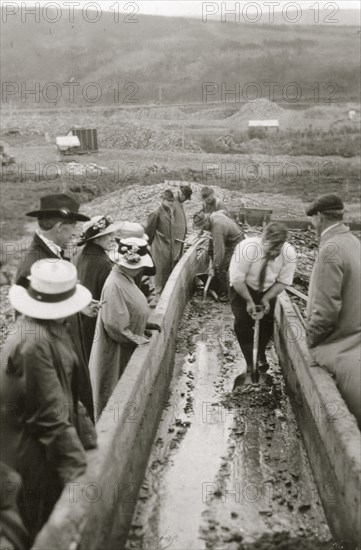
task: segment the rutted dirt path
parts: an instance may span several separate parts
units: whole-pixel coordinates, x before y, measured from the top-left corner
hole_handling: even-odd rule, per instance
[[[232,328],[232,316],[229,306],[212,302],[202,304],[197,295],[187,307],[178,335],[176,360],[169,401],[162,418],[138,501],[126,549],[159,550],[202,550],[207,549],[228,550],[259,549],[329,549],[334,548],[290,403],[286,396],[276,357],[272,349],[267,350],[275,382],[272,389],[247,386],[235,395],[231,393],[234,377],[245,369]]]

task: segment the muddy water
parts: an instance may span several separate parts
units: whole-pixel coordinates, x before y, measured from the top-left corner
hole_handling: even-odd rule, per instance
[[[232,331],[232,317],[229,306],[212,302],[202,304],[196,297],[187,307],[178,335],[174,372],[169,397],[155,441],[136,509],[126,549],[160,550],[249,549],[264,548],[307,549],[332,548],[331,539],[290,404],[286,396],[276,357],[272,349],[267,351],[274,382],[273,388],[247,386],[232,395],[233,380],[245,367]]]

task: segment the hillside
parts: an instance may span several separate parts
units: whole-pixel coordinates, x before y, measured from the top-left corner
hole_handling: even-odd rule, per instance
[[[359,47],[360,35],[356,26],[319,25],[240,24],[212,22],[205,24],[197,19],[141,15],[137,24],[115,23],[112,13],[103,13],[100,22],[90,24],[78,16],[72,24],[65,17],[53,24],[28,18],[25,25],[18,16],[9,17],[6,23],[2,23],[2,81],[26,85],[30,89],[37,81],[42,90],[45,83],[55,82],[61,87],[57,107],[69,104],[69,87],[64,87],[62,83],[72,81],[80,84],[75,90],[74,105],[89,106],[90,102],[83,98],[80,91],[85,83],[96,82],[101,90],[101,97],[94,103],[107,105],[129,103],[132,99],[143,103],[155,103],[159,98],[160,86],[162,103],[202,102],[202,84],[206,82],[225,83],[229,89],[239,82],[241,91],[240,100],[247,83],[254,82],[259,84],[263,97],[269,97],[269,87],[263,83],[276,82],[275,100],[282,101],[282,87],[296,81],[302,91],[302,101],[314,103],[315,83],[325,84],[334,83],[339,91],[332,96],[333,88],[321,90],[321,101],[330,96],[342,102],[358,100],[360,85],[358,73],[360,60]],[[23,107],[34,107],[54,104],[40,97],[40,102],[28,96],[22,104],[19,92],[10,97],[12,102]],[[208,97],[209,101],[219,101],[223,98],[219,92]],[[114,82],[119,82],[119,96],[115,99]],[[55,97],[53,88],[49,93],[49,100]],[[2,97],[2,102],[9,105],[10,99]],[[124,89],[124,85],[130,82],[136,85]],[[89,90],[89,96],[94,97],[95,88]]]

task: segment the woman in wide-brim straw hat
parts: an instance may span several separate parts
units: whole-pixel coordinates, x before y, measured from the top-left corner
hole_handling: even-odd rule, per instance
[[[78,275],[81,283],[92,292],[93,299],[100,300],[102,290],[105,282],[111,270],[113,265],[108,256],[108,254],[115,244],[115,235],[118,234],[124,236],[142,236],[144,231],[140,224],[129,222],[114,222],[110,216],[103,216],[99,215],[84,223],[78,244],[78,246],[84,246],[77,260]],[[87,361],[89,361],[97,319],[82,315],[82,334]]]
[[[68,317],[86,308],[91,302],[91,293],[77,282],[77,269],[65,260],[48,258],[38,261],[31,266],[30,285],[26,288],[15,284],[10,290],[9,297],[12,306],[23,315],[17,319],[16,329],[3,348],[0,375],[0,394],[1,402],[11,403],[11,410],[6,408],[1,409],[2,442],[0,454],[0,460],[18,472],[23,480],[22,518],[33,539],[46,521],[65,484],[82,474],[86,468],[86,459],[84,449],[96,447],[96,435],[94,427],[78,399],[77,392],[78,357],[73,348],[66,322]]]
[[[136,346],[148,344],[149,340],[145,335],[146,328],[151,329],[160,328],[146,323],[150,312],[146,298],[135,282],[135,278],[145,268],[151,268],[154,264],[148,252],[147,240],[138,238],[129,238],[121,240],[118,250],[112,250],[109,255],[114,264],[111,272],[104,285],[101,297],[103,305],[98,317],[89,366],[96,417],[100,415],[120,378]]]

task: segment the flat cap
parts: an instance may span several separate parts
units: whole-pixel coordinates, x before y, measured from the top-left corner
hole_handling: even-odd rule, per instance
[[[318,212],[333,211],[335,210],[342,211],[344,210],[344,205],[341,198],[338,195],[329,193],[331,194],[325,194],[320,196],[312,202],[306,211],[307,216],[312,216],[318,213]]]
[[[215,191],[211,188],[206,186],[202,188],[201,193],[202,198],[207,198],[213,194],[214,192]]]
[[[182,193],[186,198],[186,199],[190,200],[193,192],[190,186],[186,185],[182,185],[181,184],[180,189]]]
[[[207,214],[203,211],[198,211],[200,212],[195,213],[193,217],[193,226],[195,229],[200,228],[202,228],[205,223],[209,220],[209,214]]]
[[[171,189],[167,189],[163,191],[162,198],[169,201],[174,201],[174,195]]]

